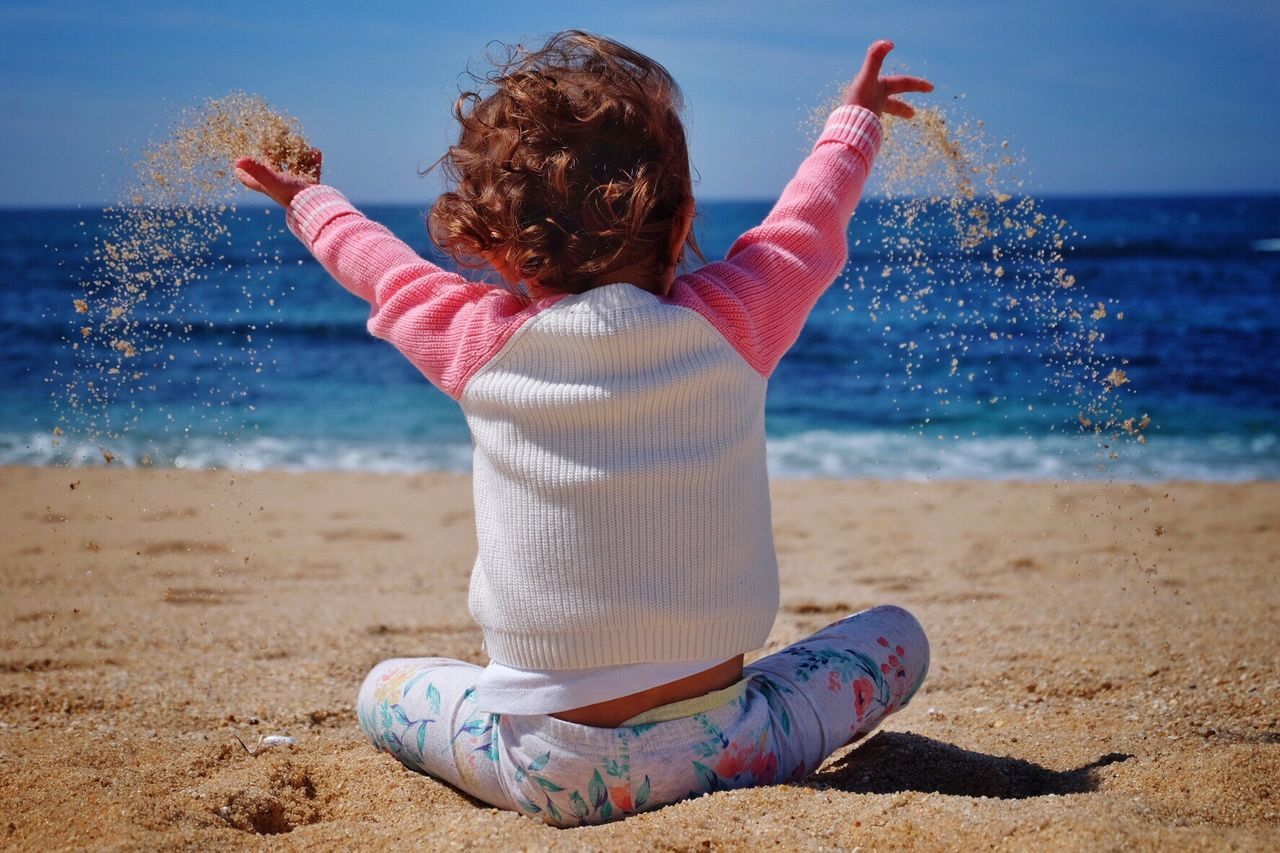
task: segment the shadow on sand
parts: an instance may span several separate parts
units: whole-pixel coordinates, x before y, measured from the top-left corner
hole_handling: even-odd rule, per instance
[[[1109,753],[1086,765],[1072,770],[1056,771],[1025,760],[974,752],[912,733],[881,732],[844,756],[837,762],[809,778],[808,784],[839,789],[853,793],[894,793],[911,791],[962,796],[1014,799],[1095,791],[1099,781],[1097,770],[1107,765],[1128,760],[1131,754]]]

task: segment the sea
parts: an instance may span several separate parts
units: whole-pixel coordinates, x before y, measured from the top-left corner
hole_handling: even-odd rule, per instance
[[[1075,278],[1072,299],[1108,309],[1088,364],[1054,349],[1052,320],[1001,308],[1003,282],[985,274],[936,283],[929,294],[939,310],[896,310],[885,275],[887,201],[864,199],[849,232],[850,265],[819,302],[801,336],[770,380],[766,418],[769,470],[781,477],[1158,481],[1174,479],[1245,481],[1280,476],[1280,196],[1038,198],[1040,211],[1068,221],[1075,232],[1063,263]],[[137,309],[136,354],[125,358],[74,308],[87,283],[102,275],[92,256],[107,220],[97,209],[0,209],[0,465],[104,465],[250,470],[467,471],[471,440],[458,407],[389,346],[366,333],[367,306],[337,285],[286,230],[281,211],[250,204],[236,211],[227,238],[211,248],[205,275],[179,293],[159,294]],[[767,215],[769,202],[702,203],[695,230],[706,258],[723,257],[737,236]],[[1098,363],[1122,367],[1128,382],[1112,391],[1127,415],[1151,420],[1141,434],[1090,429],[1081,423],[1079,394],[1096,392]],[[423,207],[372,205],[362,208],[427,257],[446,264],[426,236]],[[923,259],[956,251],[940,238]],[[982,334],[965,334],[976,316]],[[1062,377],[1064,363],[1081,375]]]

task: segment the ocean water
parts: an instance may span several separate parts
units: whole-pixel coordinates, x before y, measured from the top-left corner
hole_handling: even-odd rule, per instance
[[[767,413],[770,468],[775,475],[905,478],[1276,479],[1280,471],[1280,197],[1064,198],[1042,200],[1041,211],[1065,218],[1083,235],[1066,261],[1080,294],[1109,306],[1099,355],[1124,368],[1131,382],[1120,390],[1127,413],[1152,418],[1144,443],[1095,439],[1077,420],[1078,405],[1055,376],[1049,331],[1030,317],[997,310],[1000,286],[986,275],[935,296],[991,308],[956,370],[949,365],[958,331],[939,311],[920,316],[869,306],[884,261],[877,218],[886,210],[875,198],[864,201],[849,232],[851,260],[843,278],[828,291],[771,381]],[[469,436],[458,409],[388,345],[367,336],[365,304],[340,289],[283,228],[281,212],[252,206],[238,213],[229,242],[215,246],[208,277],[182,292],[146,302],[138,355],[124,361],[128,377],[102,375],[92,367],[111,342],[78,334],[84,320],[72,305],[95,270],[89,256],[103,221],[97,210],[3,210],[0,225],[0,464],[102,464],[105,449],[119,464],[250,469],[468,470]],[[768,202],[715,202],[702,205],[696,233],[708,258],[722,257],[734,238],[768,213]],[[439,260],[426,237],[420,208],[373,206],[365,209],[425,255]],[[98,393],[110,402],[84,402],[86,393]]]

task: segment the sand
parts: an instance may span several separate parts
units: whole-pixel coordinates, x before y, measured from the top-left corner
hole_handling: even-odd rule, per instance
[[[1096,301],[1076,285],[1074,255],[1088,237],[1023,190],[1028,176],[1024,157],[988,136],[983,121],[968,117],[959,101],[920,107],[912,120],[884,119],[884,146],[877,160],[872,186],[883,202],[868,213],[881,228],[871,259],[853,264],[843,277],[849,311],[862,312],[887,334],[896,327],[916,330],[892,355],[907,389],[916,393],[923,431],[937,434],[942,428],[930,425],[937,414],[945,424],[952,402],[983,403],[975,388],[993,383],[1008,390],[985,403],[1027,410],[1047,399],[1076,408],[1080,426],[1095,433],[1099,446],[1146,442],[1142,433],[1151,420],[1141,409],[1121,365],[1128,364],[1122,333],[1118,349],[1103,346],[1125,315],[1114,299]],[[1010,375],[1009,354],[1018,350],[1031,354],[1048,369],[1043,377]]]
[[[767,648],[775,649],[850,611],[886,601],[915,610],[932,636],[934,668],[921,695],[874,738],[836,755],[805,784],[711,795],[603,827],[562,831],[488,808],[372,750],[359,733],[350,707],[361,676],[374,662],[391,655],[436,654],[481,661],[480,634],[467,617],[465,593],[474,543],[468,478],[454,475],[258,474],[108,468],[0,470],[5,523],[0,604],[0,843],[5,849],[183,847],[681,849],[974,848],[1275,848],[1280,842],[1280,580],[1280,483],[1114,485],[782,481],[773,486],[784,603]],[[254,749],[263,735],[292,735],[295,745]]]
[[[190,340],[191,328],[182,317],[207,313],[204,307],[190,304],[192,286],[220,272],[221,287],[239,286],[247,309],[256,301],[273,304],[265,279],[282,268],[278,250],[258,248],[251,257],[228,261],[236,197],[245,191],[230,166],[237,157],[249,156],[313,181],[319,179],[319,153],[308,144],[296,119],[273,109],[262,97],[235,91],[179,113],[166,136],[148,145],[118,203],[102,210],[101,222],[83,235],[93,247],[79,272],[77,295],[70,300],[81,325],[64,340],[63,367],[54,366],[49,380],[59,386],[52,398],[58,421],[57,435],[65,432],[109,441],[135,427],[144,410],[153,408],[156,383],[172,363],[172,343]],[[235,416],[226,407],[249,393],[235,378],[240,371],[261,362],[270,346],[270,321],[229,324],[233,347],[217,346],[209,355],[215,370],[231,366],[240,368],[222,371],[223,382],[196,389],[206,418],[215,421]]]

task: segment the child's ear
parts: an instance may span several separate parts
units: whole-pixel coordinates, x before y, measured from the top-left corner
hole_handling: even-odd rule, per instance
[[[495,251],[483,253],[485,260],[499,275],[508,285],[515,286],[519,284],[520,280],[518,273],[512,268],[508,261],[505,253]]]
[[[672,238],[668,247],[667,268],[676,267],[680,262],[686,242],[688,238],[695,214],[695,203],[693,198],[689,197],[680,207],[672,223]]]

